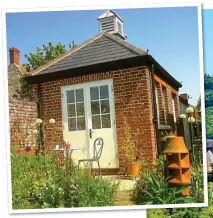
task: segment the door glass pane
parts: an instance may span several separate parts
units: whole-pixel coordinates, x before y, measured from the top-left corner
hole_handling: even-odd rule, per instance
[[[92,87],[91,86],[90,91],[91,100],[98,100],[99,98],[99,96],[98,87]]]
[[[77,116],[84,116],[85,112],[84,114],[84,103],[76,103]]]
[[[68,117],[75,117],[75,104],[68,104],[67,107]]]
[[[105,86],[101,86],[100,89],[100,99],[104,99],[109,98],[108,86],[107,85]]]
[[[94,116],[92,116],[92,128],[95,129],[101,129],[101,125],[100,116],[98,115]]]
[[[69,131],[76,131],[76,118],[68,118],[68,123]]]
[[[77,120],[77,124],[78,130],[85,130],[85,117],[78,117]]]
[[[106,114],[108,115],[104,115],[100,116],[102,117],[102,128],[111,128],[111,125],[110,114]]]
[[[75,101],[74,94],[74,90],[69,90],[71,91],[67,91],[67,103],[74,103]]]
[[[110,111],[109,100],[101,100],[101,112],[102,114],[106,113],[110,113]]]
[[[84,101],[83,90],[84,89],[77,89],[79,90],[75,90],[76,94],[76,102],[83,102]]]
[[[92,101],[91,104],[91,109],[92,115],[96,114],[100,114],[100,110],[99,101]]]

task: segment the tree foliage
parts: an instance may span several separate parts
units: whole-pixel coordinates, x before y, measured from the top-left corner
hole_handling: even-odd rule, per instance
[[[64,54],[68,51],[65,45],[60,42],[56,45],[54,45],[50,42],[46,45],[41,46],[43,47],[37,47],[36,51],[33,53],[26,54],[25,56],[27,60],[27,63],[22,65],[26,67],[28,71],[36,69],[50,61]],[[20,80],[20,89],[16,90],[16,91],[20,98],[32,100],[32,92],[31,94],[32,89],[30,83],[29,85],[23,76]],[[72,49],[77,46],[73,40],[72,44],[69,44],[67,45],[69,49]]]
[[[56,45],[55,46],[50,42],[46,45],[41,46],[43,47],[37,47],[36,52],[32,53],[30,53],[27,55],[25,55],[25,56],[27,60],[27,64],[26,64],[30,69],[34,70],[41,66],[45,64],[49,61],[53,60],[58,57],[64,54],[68,51],[65,45],[60,42]],[[72,49],[77,46],[76,45],[73,40],[72,44],[68,44],[68,46],[71,50]]]
[[[210,139],[213,139],[213,76],[206,74],[205,75],[204,79],[205,89],[205,103],[206,113],[205,111],[206,119],[206,137]]]

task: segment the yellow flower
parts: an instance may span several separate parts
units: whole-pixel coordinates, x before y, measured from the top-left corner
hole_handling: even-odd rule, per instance
[[[51,118],[49,121],[50,124],[54,124],[55,123],[55,119]]]
[[[186,115],[185,114],[181,114],[180,117],[181,118],[185,119],[186,117]]]
[[[188,120],[189,123],[191,123],[195,122],[195,118],[193,117],[189,117]]]
[[[186,109],[186,113],[193,113],[194,111],[195,110],[191,107],[189,107]]]
[[[36,124],[41,124],[43,121],[41,119],[37,119],[36,122]]]

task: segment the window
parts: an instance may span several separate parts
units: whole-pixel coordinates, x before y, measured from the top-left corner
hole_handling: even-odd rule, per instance
[[[67,107],[68,123],[68,127],[69,131],[72,131],[85,130],[85,117],[84,102],[84,98],[83,89],[75,89],[77,90],[73,90],[67,91]]]
[[[110,109],[109,98],[109,94],[108,87],[106,84],[105,86],[101,86],[93,87],[90,88],[90,96],[92,120],[92,128],[94,129],[111,128]]]

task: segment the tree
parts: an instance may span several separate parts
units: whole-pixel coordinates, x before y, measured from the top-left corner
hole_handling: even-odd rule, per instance
[[[201,108],[201,96],[199,96],[199,98],[197,102],[197,108]]]
[[[206,137],[212,139],[213,139],[213,76],[206,74],[205,75],[204,79],[205,89],[205,110],[206,128]]]
[[[41,47],[37,47],[36,52],[34,53],[30,53],[27,55],[24,56],[27,58],[27,63],[26,65],[29,69],[34,70],[41,66],[45,64],[49,61],[53,60],[58,57],[64,54],[69,50],[66,49],[66,45],[65,45],[60,42],[56,45],[55,46],[50,42],[49,41],[48,45],[44,45]],[[77,46],[76,45],[73,40],[72,44],[68,44],[69,49],[72,49]]]

